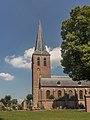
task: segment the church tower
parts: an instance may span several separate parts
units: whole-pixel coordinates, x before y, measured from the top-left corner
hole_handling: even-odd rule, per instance
[[[39,21],[38,31],[36,41],[35,48],[34,52],[32,56],[32,86],[33,102],[33,107],[37,107],[36,108],[38,107],[39,93],[40,79],[43,78],[49,78],[51,77],[51,73],[50,58],[50,54],[47,52],[43,37],[42,30],[41,22]]]

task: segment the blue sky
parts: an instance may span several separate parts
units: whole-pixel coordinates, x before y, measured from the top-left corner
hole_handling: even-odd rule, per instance
[[[31,78],[31,65],[30,67],[31,61],[31,56],[33,52],[38,28],[38,23],[40,19],[42,23],[42,24],[44,39],[47,46],[47,48],[50,52],[52,57],[51,56],[52,75],[65,75],[63,72],[61,65],[60,67],[59,59],[61,59],[61,56],[57,54],[61,53],[60,52],[60,45],[62,41],[60,34],[61,26],[62,21],[68,18],[70,10],[74,8],[74,7],[78,5],[81,6],[86,5],[90,5],[90,0],[0,0],[0,98],[5,96],[6,95],[10,95],[14,98],[23,99],[27,94],[31,92],[32,79]]]

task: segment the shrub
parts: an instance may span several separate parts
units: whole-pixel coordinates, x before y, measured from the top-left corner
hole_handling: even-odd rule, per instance
[[[54,99],[54,97],[55,96],[51,95],[50,94],[49,99]]]
[[[85,108],[83,104],[81,103],[78,105],[79,109],[84,109]]]

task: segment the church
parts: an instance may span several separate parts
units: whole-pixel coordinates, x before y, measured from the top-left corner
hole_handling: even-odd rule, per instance
[[[89,94],[90,94],[90,82],[88,81],[82,81],[84,80],[77,82],[79,81],[73,81],[70,77],[66,76],[51,76],[51,71],[50,56],[49,52],[46,49],[46,45],[44,41],[42,30],[41,22],[39,22],[38,31],[36,39],[35,48],[34,52],[32,56],[32,85],[33,103],[33,107],[34,109],[41,108],[47,109],[54,108],[59,108],[57,107],[65,108],[63,107],[70,108],[74,108],[85,107],[85,102],[84,95]]]

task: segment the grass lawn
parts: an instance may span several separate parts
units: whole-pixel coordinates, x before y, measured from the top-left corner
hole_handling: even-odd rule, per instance
[[[89,120],[90,118],[90,113],[83,112],[72,110],[59,110],[57,111],[31,111],[33,112],[27,111],[20,111],[6,112],[0,112],[0,120]]]

